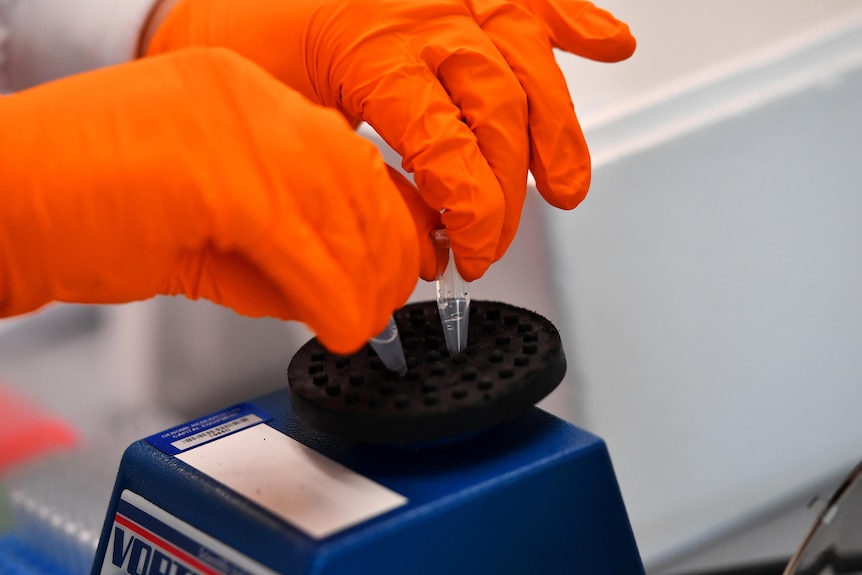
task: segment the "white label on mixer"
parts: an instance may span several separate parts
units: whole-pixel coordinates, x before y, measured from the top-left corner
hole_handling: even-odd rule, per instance
[[[252,403],[240,403],[229,408],[213,413],[146,438],[148,443],[166,453],[172,455],[219,438],[246,428],[272,419],[272,415]]]
[[[265,424],[260,424],[176,455],[176,457],[263,507],[314,538],[323,538],[397,508],[408,502],[405,497],[347,468]]]
[[[125,489],[121,495],[116,511],[100,573],[106,575],[276,575],[276,573],[194,527],[182,521],[135,493]]]

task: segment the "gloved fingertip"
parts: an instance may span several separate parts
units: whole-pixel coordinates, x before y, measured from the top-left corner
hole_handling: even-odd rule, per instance
[[[327,285],[319,286],[313,291],[314,295],[307,302],[301,318],[326,350],[334,354],[349,355],[361,349],[369,339],[383,329],[389,318],[380,317],[380,307],[374,296],[369,298],[362,286],[352,280],[350,276],[340,276]],[[378,327],[378,332],[372,330]]]
[[[589,2],[563,2],[559,0],[533,0],[532,7],[534,11],[546,25],[552,41],[555,46],[574,54],[600,62],[616,62],[630,57],[636,48],[636,42],[627,24],[621,21],[609,12]]]
[[[346,120],[353,130],[356,130],[362,122],[362,119],[348,113],[344,110],[340,110],[342,114]]]
[[[544,199],[551,205],[559,209],[566,210],[571,210],[577,207],[587,196],[587,189],[568,189],[563,192],[557,190],[551,191],[539,189]]]
[[[609,12],[592,4],[587,4],[579,16],[581,20],[580,24],[581,30],[588,30],[590,38],[596,43],[592,52],[589,57],[598,61],[609,62],[617,62],[629,58],[634,52],[636,48],[636,41],[630,30],[629,26]]]
[[[487,271],[492,263],[492,259],[488,258],[459,258],[457,254],[455,255],[456,265],[459,273],[465,281],[470,282],[480,279]]]
[[[623,24],[624,29],[619,31],[615,36],[613,42],[605,53],[605,57],[602,61],[609,63],[617,62],[625,60],[632,56],[636,50],[637,44],[635,37],[631,34],[627,25]]]
[[[433,252],[433,250],[428,254],[424,253],[424,249],[423,252],[420,263],[420,278],[426,281],[434,281],[436,278],[436,256]]]
[[[351,326],[349,320],[345,325],[341,325],[336,329],[330,329],[324,328],[316,331],[316,337],[323,347],[331,353],[339,355],[350,355],[360,350],[375,333],[379,333],[383,329],[382,325],[376,332],[365,333],[365,330],[359,329],[358,326]]]
[[[324,348],[332,354],[336,355],[345,356],[351,355],[359,351],[367,341],[356,342],[358,341],[346,341],[342,338],[338,338],[332,339],[323,337],[319,334],[317,335],[318,340]]]
[[[395,184],[402,196],[413,220],[416,230],[416,235],[419,248],[419,277],[427,281],[434,281],[436,273],[436,251],[430,236],[430,231],[443,228],[440,213],[425,204],[415,187],[405,176],[387,164],[390,178]]]
[[[589,168],[568,177],[560,178],[551,178],[546,174],[534,174],[536,178],[536,187],[547,203],[559,209],[571,210],[578,206],[586,197],[590,188],[591,176]]]

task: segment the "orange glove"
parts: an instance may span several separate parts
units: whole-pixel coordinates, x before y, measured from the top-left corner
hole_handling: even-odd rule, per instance
[[[29,312],[51,301],[99,303],[126,302],[169,293],[209,299],[251,316],[272,316],[306,322],[328,348],[339,354],[354,351],[385,326],[391,313],[408,299],[419,275],[416,227],[376,148],[353,131],[338,113],[315,106],[248,61],[224,49],[189,51],[92,72],[0,98],[0,317]]]
[[[555,62],[552,46],[594,59],[611,62],[629,57],[636,44],[626,25],[586,1],[569,0],[162,0],[143,39],[150,55],[199,45],[227,47],[248,57],[315,102],[340,110],[351,121],[365,120],[402,156],[404,169],[414,173],[418,188],[429,208],[443,213],[459,269],[466,280],[478,279],[504,253],[515,235],[524,199],[528,165],[544,198],[554,206],[571,210],[586,196],[590,178],[589,156],[563,76]],[[423,275],[434,266],[423,257]]]

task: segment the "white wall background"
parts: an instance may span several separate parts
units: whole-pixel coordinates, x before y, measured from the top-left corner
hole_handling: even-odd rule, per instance
[[[650,0],[603,0],[595,2],[629,24],[639,43],[635,55],[625,62],[612,64],[595,63],[560,52],[558,57],[581,119],[589,125],[595,114],[619,105],[631,105],[631,101],[688,81],[692,78],[721,69],[728,70],[766,51],[783,52],[801,38],[817,35],[841,22],[852,19],[862,7],[857,0]]]
[[[862,457],[862,422],[857,415],[862,396],[862,261],[859,257],[862,211],[862,13],[858,2],[636,2],[619,0],[602,3],[631,24],[640,44],[632,60],[611,66],[560,56],[594,157],[594,184],[588,200],[572,214],[549,211],[551,266],[578,406],[572,413],[577,422],[607,439],[644,559],[653,565],[752,517]]]

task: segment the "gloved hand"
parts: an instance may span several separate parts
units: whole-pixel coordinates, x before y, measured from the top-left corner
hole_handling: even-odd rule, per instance
[[[554,206],[571,210],[586,196],[590,178],[589,154],[562,74],[555,62],[552,46],[603,62],[625,59],[636,46],[627,26],[591,4],[578,0],[163,0],[143,38],[150,55],[196,46],[225,46],[249,58],[315,102],[340,110],[351,122],[365,120],[403,157],[403,167],[414,174],[419,191],[431,210],[445,210],[442,217],[449,234],[459,270],[468,281],[479,277],[504,253],[516,233],[526,190],[528,165],[544,198]],[[423,259],[423,275],[434,266]]]
[[[250,62],[225,49],[196,49],[80,75],[0,98],[0,317],[32,311],[51,301],[98,303],[128,302],[168,293],[208,299],[250,316],[271,316],[305,322],[334,353],[351,353],[384,328],[391,313],[408,299],[418,275],[418,243],[411,215],[375,147],[354,132],[338,113],[315,106]]]

